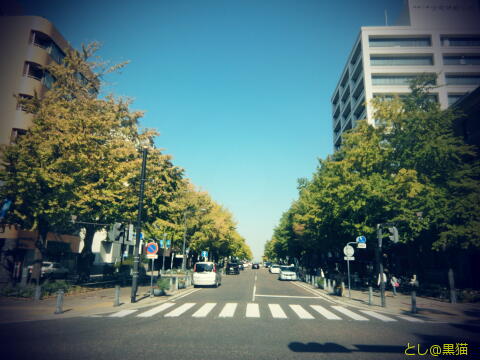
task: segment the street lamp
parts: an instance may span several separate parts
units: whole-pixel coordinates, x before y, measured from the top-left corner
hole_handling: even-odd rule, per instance
[[[183,238],[182,255],[182,271],[185,271],[186,261],[185,263],[185,258],[186,236],[187,230],[186,221],[187,215],[189,212],[188,208],[184,213],[183,221],[184,225],[184,234]],[[204,208],[201,208],[200,211],[205,212],[208,210]]]

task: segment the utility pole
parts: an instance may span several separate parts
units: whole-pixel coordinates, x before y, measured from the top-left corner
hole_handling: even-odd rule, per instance
[[[134,260],[132,278],[131,299],[131,303],[136,303],[136,296],[138,285],[139,254],[139,247],[141,231],[142,212],[143,204],[144,189],[144,185],[146,174],[147,146],[144,146],[142,154],[142,164],[140,184],[140,191],[139,198],[137,219],[136,228],[136,237],[134,249]]]

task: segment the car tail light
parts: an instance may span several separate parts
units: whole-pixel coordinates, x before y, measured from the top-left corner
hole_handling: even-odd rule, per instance
[[[195,263],[193,271],[196,272],[196,265]]]
[[[216,265],[214,265],[213,268],[213,272],[216,272]]]

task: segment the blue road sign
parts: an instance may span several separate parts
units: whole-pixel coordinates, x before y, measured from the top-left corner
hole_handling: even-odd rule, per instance
[[[202,251],[201,254],[201,256],[206,258],[207,256],[208,258],[208,251]]]
[[[162,248],[163,250],[164,246],[164,241],[165,240],[161,239],[160,238],[159,243],[160,248]]]
[[[359,243],[366,243],[366,237],[364,236],[359,236],[356,238],[356,242]]]
[[[171,246],[171,241],[172,240],[168,239],[166,241],[166,247],[168,250]]]
[[[156,243],[152,242],[151,242],[147,244],[147,246],[146,250],[147,254],[150,254],[155,255],[158,251],[158,245]]]

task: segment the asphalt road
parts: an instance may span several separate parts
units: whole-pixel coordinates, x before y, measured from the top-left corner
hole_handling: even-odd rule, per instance
[[[408,345],[416,347],[409,350],[411,354],[417,353],[419,344],[422,353],[432,345],[467,344],[459,347],[467,351],[467,355],[446,355],[431,358],[456,360],[479,358],[479,327],[441,323],[413,322],[409,318],[365,312],[334,303],[296,282],[282,282],[264,269],[256,270],[247,269],[239,275],[224,275],[221,287],[193,289],[180,298],[150,307],[131,311],[120,310],[99,316],[10,324],[3,326],[0,330],[0,346],[3,359],[190,359],[238,360],[253,359],[383,359],[425,359],[431,357],[418,355],[410,356],[404,355]]]

